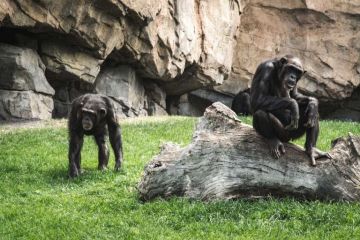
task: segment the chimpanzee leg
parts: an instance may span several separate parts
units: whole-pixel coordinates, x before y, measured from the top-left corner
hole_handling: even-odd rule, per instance
[[[83,134],[79,134],[75,132],[70,132],[69,152],[68,154],[69,162],[69,173],[70,177],[75,177],[79,175],[81,170],[81,151],[83,143]]]
[[[324,157],[328,158],[332,158],[331,157],[327,152],[324,152],[316,148],[316,145],[319,132],[319,123],[317,122],[314,127],[306,129],[306,139],[305,146],[306,152],[309,156],[311,160],[312,165],[315,166],[316,164],[316,159]]]
[[[95,136],[95,140],[98,147],[98,169],[100,170],[104,170],[107,168],[109,157],[109,150],[107,146],[105,138],[105,134],[98,134],[100,135]]]
[[[271,152],[274,157],[278,158],[285,153],[285,149],[280,139],[285,138],[286,136],[286,132],[282,124],[273,114],[260,110],[259,110],[254,113],[253,120],[253,126],[257,132],[266,138]]]
[[[319,123],[317,118],[314,126],[308,126],[307,124],[309,120],[310,116],[308,111],[307,113],[309,102],[303,99],[301,103],[299,103],[299,112],[300,116],[299,123],[299,128],[290,132],[291,136],[292,139],[296,139],[300,137],[306,132],[305,150],[309,157],[310,157],[311,163],[314,167],[316,164],[315,160],[318,158],[325,157],[330,157],[327,153],[319,150],[315,148],[316,146],[317,141],[319,132]],[[317,111],[312,113],[318,115]],[[314,108],[313,111],[315,111]]]
[[[83,145],[83,139],[82,137],[79,143],[80,145],[80,152],[79,150],[75,158],[76,160],[75,162],[80,175],[81,172],[82,174],[81,163],[81,149]]]
[[[108,122],[109,137],[112,148],[114,152],[115,158],[115,170],[118,171],[121,167],[122,160],[123,156],[122,144],[121,131],[119,125],[114,121],[109,123]]]

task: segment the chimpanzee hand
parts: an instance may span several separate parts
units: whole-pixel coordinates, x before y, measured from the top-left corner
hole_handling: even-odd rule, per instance
[[[316,103],[309,103],[305,111],[305,113],[307,117],[307,121],[304,125],[305,127],[309,127],[310,128],[315,126],[318,120],[318,107]]]
[[[298,128],[299,114],[299,109],[298,105],[296,101],[292,99],[291,102],[291,120],[290,124],[285,127],[286,130],[294,130]]]

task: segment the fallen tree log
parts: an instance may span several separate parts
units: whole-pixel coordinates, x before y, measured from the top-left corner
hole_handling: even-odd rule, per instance
[[[318,161],[315,167],[311,166],[309,157],[304,153],[304,149],[291,143],[285,144],[286,154],[275,160],[270,154],[264,138],[255,132],[251,126],[241,123],[234,112],[222,104],[218,102],[207,108],[203,116],[198,123],[191,144],[184,148],[170,143],[164,145],[159,155],[154,158],[146,167],[142,178],[138,186],[140,198],[145,201],[158,197],[182,196],[195,199],[206,200],[211,200],[266,197],[270,196],[281,197],[287,196],[304,199],[337,200],[360,200],[360,138],[352,135],[334,140],[330,154],[332,159],[326,158]]]

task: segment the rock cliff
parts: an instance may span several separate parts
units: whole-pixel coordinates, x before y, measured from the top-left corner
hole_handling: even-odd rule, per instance
[[[351,106],[357,88],[360,84],[360,17],[360,0],[349,1],[297,0],[292,1],[278,0],[269,1],[251,0],[146,0],[142,1],[122,0],[62,0],[56,1],[36,0],[2,0],[0,4],[0,60],[5,71],[0,71],[0,119],[44,119],[52,117],[66,117],[71,100],[86,92],[97,92],[109,95],[113,99],[121,117],[128,117],[144,115],[183,114],[201,115],[204,108],[216,99],[228,104],[235,93],[248,87],[256,67],[264,59],[288,53],[300,56],[308,73],[300,85],[302,92],[319,97],[328,113],[346,105],[360,115],[358,108]],[[330,101],[338,104],[325,104]]]
[[[334,109],[346,107],[349,99],[360,85],[360,0],[351,1],[341,0],[328,1],[318,0],[296,0],[292,1],[278,0],[267,1],[255,0],[247,0],[241,19],[241,23],[237,37],[237,44],[233,61],[232,72],[223,85],[214,88],[218,91],[233,95],[249,86],[257,65],[264,60],[289,53],[301,58],[307,73],[299,83],[300,90],[306,94],[316,96],[323,103],[319,109],[329,113]],[[360,107],[356,107],[359,112],[356,118],[360,120]]]

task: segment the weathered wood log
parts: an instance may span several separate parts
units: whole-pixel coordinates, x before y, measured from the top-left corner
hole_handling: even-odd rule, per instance
[[[263,137],[256,133],[251,126],[241,123],[233,111],[220,103],[215,103],[205,110],[204,115],[199,121],[191,144],[184,148],[169,143],[164,145],[162,151],[148,165],[138,186],[140,197],[144,201],[159,197],[181,196],[203,200],[211,200],[245,198],[255,198],[272,196],[283,197],[287,196],[304,199],[337,200],[360,200],[360,137],[351,135],[333,140],[333,146],[330,152],[332,159],[326,159],[318,160],[315,167],[311,166],[309,158],[301,147],[290,143],[285,145],[286,154],[278,159],[273,158]]]

